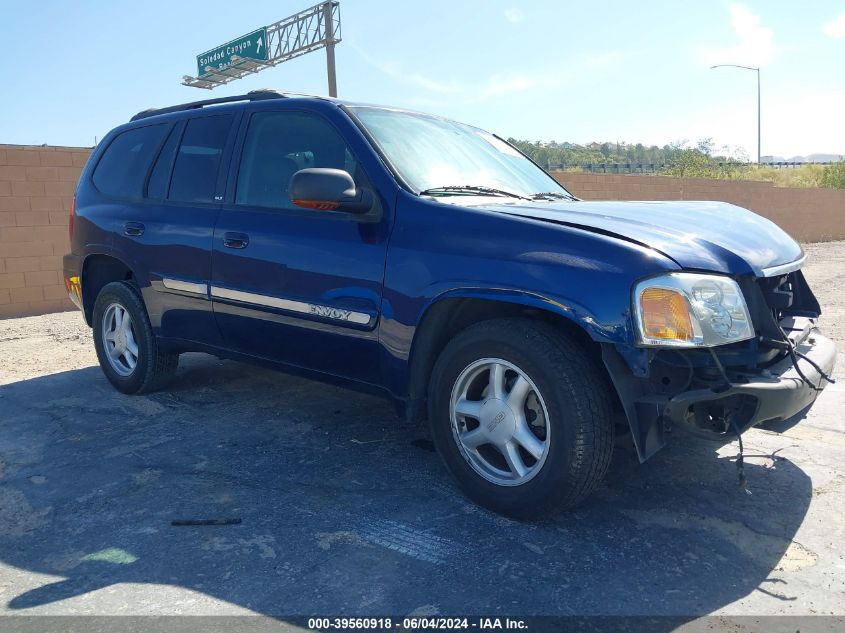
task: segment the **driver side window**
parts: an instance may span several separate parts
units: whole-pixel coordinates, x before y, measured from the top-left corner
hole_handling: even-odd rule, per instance
[[[246,136],[238,176],[235,200],[236,204],[271,208],[298,209],[290,200],[288,192],[289,182],[294,173],[302,169],[316,167],[342,169],[350,173],[357,185],[363,184],[364,176],[345,142],[335,129],[320,118],[303,112],[261,112],[252,114]]]

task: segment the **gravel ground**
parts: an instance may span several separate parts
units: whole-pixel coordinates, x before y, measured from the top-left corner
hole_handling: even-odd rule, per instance
[[[823,309],[822,323],[825,334],[837,341],[837,346],[842,352],[845,347],[845,294],[837,292],[845,287],[845,242],[835,242],[804,244],[803,247],[808,257],[808,263],[804,272]]]
[[[516,523],[469,504],[454,488],[420,429],[399,426],[389,403],[371,397],[261,369],[197,354],[184,355],[177,378],[168,390],[144,397],[126,397],[110,388],[97,366],[90,334],[77,312],[0,321],[0,614],[442,614],[673,615],[687,618],[707,614],[845,614],[845,517],[841,501],[845,482],[844,385],[829,386],[806,418],[781,433],[756,428],[747,433],[749,496],[736,487],[735,445],[722,446],[683,437],[641,466],[631,448],[620,442],[606,484],[581,508],[540,523]],[[806,245],[810,258],[806,273],[824,308],[823,327],[845,351],[844,242]],[[172,519],[240,517],[241,525],[173,528]]]

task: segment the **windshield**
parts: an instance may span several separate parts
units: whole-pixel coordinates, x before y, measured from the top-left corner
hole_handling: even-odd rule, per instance
[[[357,106],[351,108],[372,136],[387,159],[405,182],[417,193],[427,193],[431,195],[494,195],[493,190],[525,197],[531,197],[541,193],[571,197],[566,190],[547,174],[510,145],[491,134],[477,128],[433,116],[374,107]]]

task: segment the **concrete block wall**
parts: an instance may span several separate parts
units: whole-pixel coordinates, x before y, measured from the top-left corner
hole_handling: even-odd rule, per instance
[[[72,309],[62,278],[62,257],[68,250],[68,219],[74,188],[80,172],[88,157],[91,149],[58,147],[0,145],[0,318],[41,314]]]

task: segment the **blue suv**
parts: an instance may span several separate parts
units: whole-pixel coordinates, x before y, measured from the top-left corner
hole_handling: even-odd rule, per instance
[[[719,202],[588,202],[579,200],[519,151],[493,133],[438,117],[386,107],[262,91],[142,112],[108,134],[92,154],[79,180],[70,221],[72,252],[63,259],[66,288],[91,327],[102,371],[117,390],[129,394],[151,391],[175,373],[180,352],[196,351],[263,364],[386,395],[407,422],[429,421],[432,437],[445,465],[470,498],[498,512],[525,518],[576,504],[594,489],[609,467],[616,428],[628,428],[641,461],[652,455],[681,430],[728,441],[759,422],[790,418],[812,404],[833,369],[835,348],[816,326],[820,308],[801,271],[805,258],[800,246],[774,224],[742,208]]]

